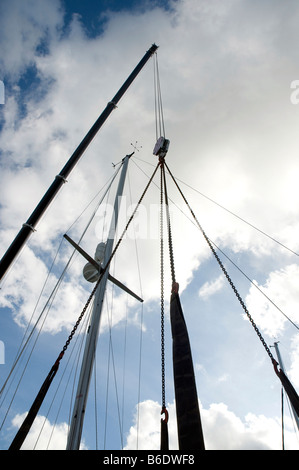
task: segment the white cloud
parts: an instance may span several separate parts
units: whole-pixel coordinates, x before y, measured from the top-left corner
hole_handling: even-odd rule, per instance
[[[29,324],[33,325],[43,311],[43,314],[38,326],[39,329],[44,321],[43,331],[47,332],[56,333],[63,328],[71,329],[85,304],[88,297],[88,291],[85,291],[83,287],[79,286],[74,291],[73,286],[75,278],[73,273],[71,278],[62,280],[58,294],[55,295],[54,287],[57,283],[58,279],[54,273],[50,274],[44,262],[32,252],[31,248],[25,247],[22,254],[22,262],[16,264],[17,269],[9,272],[5,282],[5,289],[6,295],[2,297],[0,303],[2,307],[9,307],[15,320],[20,326],[25,327]],[[49,296],[54,291],[54,296]]]
[[[139,404],[139,411],[135,413],[134,423],[129,432],[124,450],[152,450],[160,448],[160,431],[161,409],[161,405],[158,403],[151,400],[148,400]],[[169,429],[169,433],[170,443],[176,445],[177,439],[175,435],[175,427],[172,426],[170,420]],[[172,404],[169,408],[170,417],[173,414],[174,408]],[[138,414],[139,413],[139,421],[138,418]]]
[[[2,50],[1,64],[12,85],[3,110],[3,126],[0,137],[1,157],[1,249],[4,250],[90,127],[147,49],[154,41],[161,47],[158,51],[167,136],[171,142],[167,161],[174,174],[294,249],[298,249],[298,220],[299,194],[296,182],[298,171],[298,107],[290,103],[290,83],[297,78],[298,7],[296,1],[290,1],[287,8],[282,2],[256,2],[183,0],[172,3],[172,10],[166,11],[157,7],[135,13],[108,13],[104,29],[98,37],[88,38],[76,15],[62,37],[63,15],[58,1],[49,2],[8,0],[2,3],[0,35]],[[155,142],[152,70],[150,64],[141,73],[90,147],[49,209],[6,282],[2,305],[11,307],[20,324],[29,318],[47,273],[46,265],[40,258],[54,256],[57,236],[61,236],[111,174],[111,162],[118,161],[131,150],[130,143],[138,140],[143,147],[138,156],[155,164],[152,149]],[[248,250],[259,269],[274,256],[274,244],[187,188],[182,188],[208,236],[222,248],[229,248],[238,254]],[[178,210],[174,213],[173,228],[176,271],[181,290],[186,288],[195,271],[211,255],[201,235]],[[279,262],[261,288],[296,321],[298,300],[296,284],[299,272],[292,259],[283,270],[281,262],[283,250],[278,249]],[[55,307],[47,329],[53,332],[71,324],[87,297],[88,285],[79,283],[83,262],[77,261],[70,276],[62,286],[63,318]],[[250,431],[266,424],[260,416],[242,421],[223,406],[216,405],[207,412],[207,436],[211,420],[227,422],[232,432],[235,448],[258,445]],[[146,302],[160,296],[158,240],[139,240],[139,261],[143,278],[143,292]],[[252,286],[246,301],[255,321],[268,334],[275,336],[285,331],[286,321]],[[119,249],[116,276],[130,287],[139,286],[138,271],[133,263],[135,247],[127,239]],[[30,65],[35,71],[40,84],[22,97],[18,79]],[[132,166],[132,188],[137,198],[141,193],[146,179]],[[223,287],[219,278],[201,287],[200,296],[207,298]],[[297,344],[293,340],[290,373],[296,383]],[[119,323],[125,314],[123,297],[116,299],[117,313],[112,322]],[[83,242],[85,248],[92,253],[98,240],[93,231]],[[210,431],[209,445],[229,447],[229,442],[221,443]],[[156,445],[156,431],[143,439]],[[152,188],[148,200],[159,199],[158,190]],[[37,47],[46,43],[48,54],[39,54]],[[268,446],[268,433],[263,431],[260,442]],[[171,190],[171,197],[187,211],[175,192]],[[83,223],[73,228],[76,238],[82,230]]]
[[[282,227],[276,223],[286,209],[285,200],[292,201],[295,208],[296,194],[290,187],[289,176],[283,177],[278,153],[283,149],[290,176],[296,164],[295,151],[290,140],[296,127],[296,116],[284,94],[286,72],[277,75],[274,61],[280,58],[269,38],[277,39],[277,17],[272,11],[267,23],[259,22],[259,14],[266,15],[266,10],[260,6],[252,10],[246,1],[242,6],[235,2],[224,4],[216,2],[207,7],[204,3],[187,0],[172,4],[173,10],[168,12],[158,8],[136,14],[108,14],[104,35],[91,39],[86,36],[76,15],[67,33],[62,39],[56,30],[63,20],[57,3],[48,5],[49,11],[41,15],[41,8],[33,9],[29,16],[36,15],[36,22],[28,19],[26,27],[32,38],[49,23],[48,54],[42,56],[34,53],[38,38],[24,44],[36,66],[38,74],[47,91],[37,103],[34,95],[29,96],[26,104],[28,114],[18,121],[15,99],[11,96],[5,109],[7,122],[2,133],[1,146],[7,157],[2,177],[3,199],[2,216],[15,231],[20,226],[75,147],[103,108],[144,51],[135,37],[140,36],[146,46],[155,39],[160,46],[159,54],[166,125],[171,141],[169,163],[173,172],[229,207],[243,214],[265,230],[282,232],[285,243],[294,242],[292,218]],[[97,185],[111,167],[107,159],[116,160],[120,148],[127,149],[134,136],[141,137],[145,156],[150,155],[153,147],[152,78],[149,65],[134,84],[134,93],[129,91],[84,158],[85,163],[80,163],[47,215],[47,222],[39,224],[38,245],[53,237],[75,219],[75,210],[88,200],[92,187]],[[211,238],[239,250],[250,249],[260,254],[268,244],[233,220],[212,210],[201,201],[201,210],[197,215]],[[193,243],[184,243],[189,229],[176,232],[175,247],[183,245],[185,249],[183,262],[176,256],[181,286],[185,287],[200,259],[207,256],[197,231],[193,231]],[[7,11],[6,23],[23,14],[17,7],[17,1]],[[267,129],[280,126],[281,112],[285,115],[285,133],[273,133]],[[242,42],[239,41],[240,23],[233,20],[239,15],[243,18]],[[20,200],[13,196],[20,187],[21,178],[25,183]],[[270,206],[271,216],[265,217],[261,200]],[[257,34],[253,42],[250,25],[253,20]],[[98,172],[89,169],[98,167],[99,155],[103,164]],[[187,226],[186,221],[177,217],[181,229]],[[293,66],[291,61],[284,66],[292,74]],[[126,34],[134,23],[134,37]],[[124,55],[118,44],[123,44],[129,56]],[[285,13],[285,21],[290,22],[292,18]],[[182,165],[182,155],[189,156]],[[271,162],[271,179],[267,176]],[[268,131],[260,133],[260,126]],[[135,112],[144,119],[136,118]],[[280,113],[275,112],[280,105]],[[275,193],[272,187],[275,180]]]
[[[272,419],[262,415],[247,414],[243,421],[223,403],[214,403],[207,409],[201,409],[201,416],[206,450],[281,450],[281,424],[279,418]],[[151,400],[147,400],[139,404],[139,410],[134,417],[134,422],[127,435],[124,450],[160,450],[160,433],[161,405]],[[64,450],[66,446],[68,427],[67,423],[51,423],[44,416],[38,415],[22,447],[23,450],[41,450],[45,449],[52,450]],[[169,413],[168,431],[169,435],[169,450],[178,450],[177,430],[175,412],[175,404],[167,404],[167,409]],[[290,418],[285,417],[285,444],[287,450],[297,449],[297,443]],[[19,428],[27,414],[16,415],[12,421],[13,428]],[[83,439],[81,449],[87,449]],[[139,423],[137,423],[139,414]]]
[[[198,295],[205,300],[209,299],[208,298],[221,290],[225,282],[225,279],[223,275],[220,275],[218,278],[213,281],[208,282],[204,283],[202,287],[199,290]]]
[[[291,264],[280,270],[274,271],[270,273],[264,285],[259,285],[255,283],[266,295],[276,305],[294,322],[298,324],[299,319],[297,306],[299,301],[298,284],[299,269],[297,265]],[[264,296],[252,285],[246,298],[246,304],[254,319],[258,326],[266,333],[273,337],[278,337],[283,331],[288,321],[286,317]]]
[[[203,428],[206,450],[277,450],[281,449],[281,425],[279,419],[268,418],[262,415],[257,416],[251,413],[245,416],[244,420],[240,419],[236,414],[229,410],[227,406],[221,402],[217,404],[211,404],[208,409],[201,409],[201,419]],[[160,418],[161,405],[150,400],[147,400],[139,404],[138,449],[159,450],[160,442]],[[169,412],[169,421],[168,425],[169,439],[169,448],[173,450],[177,449],[177,433],[175,415],[175,408],[174,404],[169,404],[167,408]],[[136,412],[134,425],[130,429],[124,450],[136,450],[137,440],[137,414]],[[289,450],[297,448],[296,438],[293,433],[292,428],[292,423],[287,420],[287,424],[285,430],[285,441]]]
[[[2,17],[0,39],[2,46],[1,67],[3,71],[15,76],[20,76],[28,66],[34,65],[35,60],[37,53],[36,49],[43,42],[47,42],[53,40],[62,24],[62,18],[60,4],[59,0],[54,0],[50,3],[46,0],[37,1],[33,0],[29,0],[26,4],[17,0],[8,1],[4,0],[1,4],[1,15]]]
[[[67,441],[68,429],[67,423],[52,424],[45,416],[38,415],[35,420],[20,450],[65,450]],[[12,421],[13,427],[18,428],[20,427],[26,417],[26,413],[21,414],[23,415],[17,414]],[[87,450],[83,440],[80,447],[81,450]]]

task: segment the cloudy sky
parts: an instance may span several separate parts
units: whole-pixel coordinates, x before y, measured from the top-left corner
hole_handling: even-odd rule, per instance
[[[210,240],[219,248],[218,252],[269,347],[278,341],[286,371],[294,386],[299,390],[298,286],[299,282],[298,163],[299,94],[298,1],[259,0],[159,0],[155,1],[3,0],[0,6],[0,77],[5,89],[4,104],[0,104],[0,150],[1,166],[0,241],[2,254],[103,109],[151,45],[157,43],[166,137],[171,141],[166,161]],[[191,343],[207,450],[281,449],[281,387],[268,357],[198,229],[192,223],[188,210],[169,179],[176,273]],[[153,184],[135,224],[121,246],[110,270],[145,299],[142,307],[117,289],[108,288],[82,446],[89,449],[158,449],[161,400],[160,333],[160,282],[158,217],[159,189]],[[1,285],[1,337],[6,354],[0,365],[1,385],[5,381],[22,340],[41,313],[72,251],[62,236],[65,232],[78,241],[116,169],[112,166],[133,150],[131,143],[139,147],[130,163],[120,223],[122,229],[156,164],[152,151],[156,140],[155,127],[153,63],[152,59],[134,82],[77,165]],[[81,311],[92,288],[80,275],[85,262],[78,256],[74,258],[46,317],[42,316],[43,333],[35,333],[8,391],[1,398],[1,449],[7,448]],[[65,358],[50,394],[23,447],[27,448],[64,448],[70,411],[69,403],[77,358],[75,348]],[[166,398],[170,414],[170,448],[177,448],[171,357],[170,324],[166,317]],[[81,245],[92,255],[106,230],[105,211],[99,208]],[[287,402],[285,402],[285,448],[299,449],[299,442]],[[170,274],[166,268],[166,298],[170,292]],[[106,198],[106,209],[113,201],[113,189]],[[75,345],[79,347],[84,334],[77,333]],[[30,355],[30,360],[19,386],[20,377]],[[9,400],[18,387],[13,403]]]

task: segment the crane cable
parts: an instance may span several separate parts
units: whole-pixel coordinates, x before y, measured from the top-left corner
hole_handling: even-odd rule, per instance
[[[154,92],[155,112],[156,134],[156,140],[161,136],[165,136],[165,130],[163,110],[161,90],[159,72],[158,59],[157,52],[154,55]]]

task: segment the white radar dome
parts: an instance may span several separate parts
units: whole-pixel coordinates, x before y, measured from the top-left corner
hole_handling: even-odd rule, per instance
[[[99,278],[99,271],[96,269],[97,268],[90,263],[88,263],[84,266],[83,271],[83,275],[86,280],[93,283],[96,282]]]

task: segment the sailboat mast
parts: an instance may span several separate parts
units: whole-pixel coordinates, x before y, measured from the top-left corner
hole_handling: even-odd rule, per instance
[[[109,269],[107,269],[97,289],[95,296],[90,326],[87,335],[77,390],[68,439],[67,444],[67,450],[79,450],[84,419],[86,404],[88,393],[94,361],[99,330],[104,297],[109,273]],[[104,266],[106,265],[112,253],[113,249],[115,231],[117,226],[120,202],[123,192],[129,158],[133,155],[134,151],[131,155],[127,155],[123,160],[123,164],[114,204],[114,211],[111,222],[108,238],[106,245],[104,259]]]
[[[278,345],[278,343],[276,342],[274,342],[274,345],[277,357],[280,367],[284,374],[285,374],[284,366],[282,360]],[[296,424],[299,431],[299,419],[297,414],[291,402],[290,402],[294,418],[295,418]]]
[[[117,106],[117,104],[146,63],[159,47],[153,44],[140,61],[114,97],[108,103],[105,109],[83,139],[77,148],[67,162],[61,171],[55,178],[53,182],[35,209],[21,229],[5,253],[0,262],[0,280],[2,279],[31,234],[35,229],[38,222],[60,189],[66,181],[66,179],[78,161],[97,133],[111,113]]]

